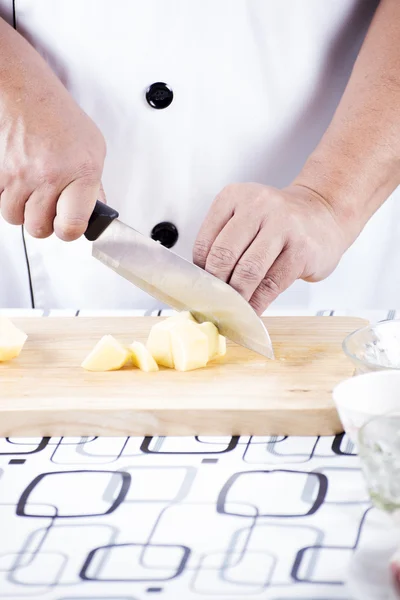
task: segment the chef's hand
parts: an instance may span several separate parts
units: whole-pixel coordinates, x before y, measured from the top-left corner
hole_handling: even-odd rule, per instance
[[[100,185],[105,155],[105,143],[102,135],[90,118],[83,112],[37,52],[15,31],[0,19],[0,203],[1,213],[7,222],[17,225],[24,224],[27,231],[34,237],[43,238],[50,236],[54,230],[57,236],[67,242],[83,235],[97,198],[104,199],[100,190]]]
[[[228,283],[247,299],[258,314],[262,313],[275,299],[297,279],[312,281],[322,280],[333,271],[349,244],[344,231],[328,202],[307,188],[297,185],[281,190],[254,183],[229,185],[217,196],[199,233],[194,248],[194,263]]]
[[[378,7],[344,93],[330,125],[291,186],[281,191],[261,185],[243,184],[227,186],[217,198],[200,232],[194,251],[194,261],[233,286],[261,313],[274,299],[297,279],[312,281],[322,280],[334,270],[342,255],[355,240],[371,217],[400,184],[400,44],[400,2],[396,0],[381,0]],[[396,572],[400,583],[400,553]]]

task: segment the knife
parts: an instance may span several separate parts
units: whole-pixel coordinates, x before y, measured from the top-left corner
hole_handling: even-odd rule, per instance
[[[84,236],[93,243],[92,256],[148,294],[178,311],[188,310],[198,322],[211,321],[218,329],[220,334],[238,344],[273,360],[274,354],[270,337],[266,328],[249,303],[235,290],[229,285],[168,249],[120,221],[118,212],[98,200]]]

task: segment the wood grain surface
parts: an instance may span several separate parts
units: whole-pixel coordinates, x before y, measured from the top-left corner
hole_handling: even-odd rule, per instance
[[[330,395],[333,387],[339,381],[352,375],[353,366],[343,353],[341,345],[346,334],[366,324],[364,320],[345,317],[272,317],[264,319],[274,345],[277,360],[271,361],[229,342],[227,355],[203,369],[185,373],[164,369],[156,373],[144,373],[136,369],[125,368],[121,371],[104,373],[88,373],[79,367],[82,361],[102,335],[111,334],[124,343],[146,340],[148,333],[156,318],[119,318],[37,318],[12,320],[30,336],[20,357],[12,362],[0,364],[0,436],[51,436],[202,435],[332,435],[343,431]]]

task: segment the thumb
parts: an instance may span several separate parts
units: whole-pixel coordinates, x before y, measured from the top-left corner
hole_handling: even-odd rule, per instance
[[[100,182],[95,183],[82,179],[77,179],[71,183],[63,190],[58,199],[56,215],[54,222],[54,231],[57,237],[64,241],[74,241],[83,235],[87,228],[89,219],[94,209],[95,205],[100,193]]]

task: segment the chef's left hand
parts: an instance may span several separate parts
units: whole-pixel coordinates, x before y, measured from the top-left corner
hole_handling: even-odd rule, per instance
[[[286,289],[297,279],[316,281],[324,279],[335,269],[342,255],[350,244],[348,233],[328,202],[316,193],[304,187],[296,185],[280,190],[259,184],[248,183],[228,185],[215,199],[198,235],[194,248],[194,263],[231,285],[252,305],[259,315]]]

